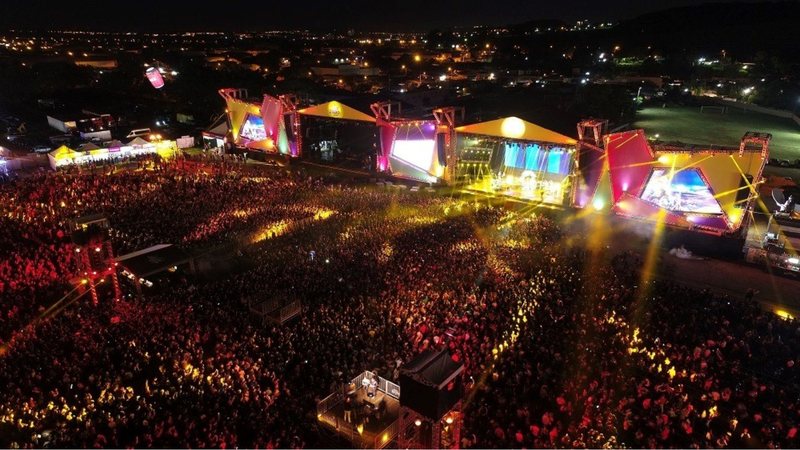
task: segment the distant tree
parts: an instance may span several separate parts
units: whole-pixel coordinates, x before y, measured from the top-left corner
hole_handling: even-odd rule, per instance
[[[629,93],[627,88],[623,86],[599,84],[578,87],[578,89],[573,107],[573,112],[577,115],[584,117],[594,117],[603,118],[615,121],[632,119],[635,112],[634,104]]]

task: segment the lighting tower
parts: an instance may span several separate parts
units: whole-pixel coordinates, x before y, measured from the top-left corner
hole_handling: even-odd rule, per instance
[[[603,136],[607,130],[608,120],[592,119],[586,119],[579,122],[577,126],[578,138],[581,146],[586,146],[602,152],[603,142]],[[587,136],[587,132],[591,132],[591,136]]]
[[[389,158],[397,127],[392,120],[394,112],[401,113],[401,102],[384,101],[371,104],[370,108],[376,118],[376,124],[379,129],[380,143],[380,151],[376,163],[376,170],[379,172],[391,172]]]
[[[289,128],[285,131],[292,134],[291,135],[294,139],[296,148],[294,154],[292,156],[296,157],[301,155],[302,147],[302,138],[300,118],[298,111],[298,107],[300,103],[300,99],[295,94],[285,94],[277,96],[282,106],[282,115],[289,124]]]
[[[465,114],[464,107],[441,107],[433,110],[433,114],[437,123],[437,136],[441,133],[444,137],[445,168],[444,177],[445,182],[450,183],[454,182],[456,175],[456,167],[457,163],[456,148],[455,127],[457,124],[457,112],[460,113],[460,121],[463,122]]]
[[[114,255],[111,241],[108,237],[109,223],[107,219],[100,214],[77,217],[69,221],[72,241],[74,245],[78,263],[78,276],[88,284],[94,305],[98,303],[97,285],[104,282],[109,276],[112,282],[115,300],[119,300],[122,296],[116,269],[117,264],[114,260]]]

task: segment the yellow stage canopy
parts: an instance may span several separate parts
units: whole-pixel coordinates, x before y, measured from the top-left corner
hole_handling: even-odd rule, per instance
[[[49,155],[57,160],[65,158],[72,158],[75,156],[80,156],[81,153],[71,149],[65,145],[63,145],[49,152]]]
[[[457,127],[455,130],[460,133],[484,135],[512,139],[568,145],[575,145],[577,141],[569,137],[516,117],[509,117],[475,124]]]
[[[368,122],[376,122],[376,118],[336,101],[332,101],[323,104],[307,107],[309,108],[300,109],[298,112],[303,115],[340,119],[361,121]]]

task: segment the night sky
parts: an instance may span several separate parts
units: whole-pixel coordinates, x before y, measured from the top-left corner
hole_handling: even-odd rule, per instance
[[[130,0],[81,1],[3,0],[0,4],[0,26],[13,29],[80,29],[142,31],[227,30],[263,30],[307,28],[316,30],[353,29],[369,31],[427,31],[431,29],[456,26],[513,24],[538,19],[563,19],[569,21],[584,18],[595,20],[619,20],[672,7],[702,4],[706,0],[591,0],[441,0],[325,0],[193,0]]]

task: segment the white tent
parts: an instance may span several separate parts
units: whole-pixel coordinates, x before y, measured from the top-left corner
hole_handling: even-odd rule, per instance
[[[130,141],[127,145],[132,146],[143,146],[149,144],[149,142],[145,140],[140,137],[135,137],[134,139]]]

